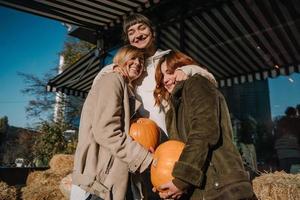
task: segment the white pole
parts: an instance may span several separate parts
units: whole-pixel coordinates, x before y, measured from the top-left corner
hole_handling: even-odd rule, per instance
[[[57,122],[62,119],[63,119],[64,115],[64,111],[65,107],[64,102],[65,96],[62,92],[58,91],[57,93],[56,91],[56,101],[54,109],[54,121]],[[58,74],[62,73],[63,69],[64,61],[64,59],[63,55],[60,55],[59,62]]]

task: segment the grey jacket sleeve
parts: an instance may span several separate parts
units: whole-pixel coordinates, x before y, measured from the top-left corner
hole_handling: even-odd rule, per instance
[[[217,82],[215,78],[212,73],[211,73],[206,69],[200,66],[196,65],[186,65],[184,66],[183,66],[177,69],[177,70],[181,70],[189,77],[190,77],[196,74],[199,74],[209,80],[213,85],[217,86]]]

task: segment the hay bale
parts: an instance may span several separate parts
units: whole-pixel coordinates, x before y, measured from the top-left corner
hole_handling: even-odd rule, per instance
[[[63,176],[65,176],[71,172],[73,168],[74,156],[75,155],[57,154],[53,156],[49,163],[50,169],[55,173],[59,174],[63,174]]]
[[[41,179],[43,175],[43,171],[33,171],[35,172],[31,172],[27,177],[26,181],[26,185],[30,185],[30,184],[38,182],[40,179],[41,181]]]
[[[256,195],[259,200],[296,200],[300,199],[300,174],[288,174],[283,171],[279,172],[271,173],[265,173],[260,176],[255,178],[253,181],[253,188]]]
[[[53,156],[49,163],[50,169],[43,171],[37,171],[30,173],[27,179],[26,183],[26,187],[22,188],[22,199],[27,200],[66,200],[69,198],[64,196],[59,187],[62,179],[73,170],[74,155],[68,155],[58,154]]]
[[[72,185],[72,174],[70,174],[68,175],[61,180],[59,187],[64,196],[68,199],[70,198],[71,189]]]
[[[55,173],[50,169],[45,171],[39,172],[34,172],[29,175],[29,180],[27,180],[27,184],[26,187],[22,188],[22,199],[27,200],[67,200],[61,192],[59,188],[59,184],[61,180],[64,177],[60,174]]]
[[[16,200],[17,198],[17,191],[15,187],[9,186],[4,182],[0,182],[0,200]]]

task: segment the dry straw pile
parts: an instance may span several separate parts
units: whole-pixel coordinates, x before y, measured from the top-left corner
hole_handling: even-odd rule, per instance
[[[74,156],[72,155],[56,154],[58,155],[54,155],[52,159],[51,159],[49,164],[50,168],[54,173],[58,174],[62,174],[66,175],[66,174],[70,173],[73,168]]]
[[[16,189],[15,187],[11,187],[9,186],[4,182],[0,182],[0,200],[16,200],[17,198],[17,194]]]
[[[59,188],[60,183],[62,178],[72,171],[73,165],[73,155],[65,155],[59,154],[52,157],[50,164],[50,169],[45,171],[38,171],[30,173],[27,179],[26,187],[22,188],[22,199],[27,200],[68,200],[62,193]]]
[[[279,172],[269,173],[265,173],[258,177],[253,180],[253,188],[255,193],[259,200],[299,200],[300,198],[300,174],[288,174],[283,171]]]

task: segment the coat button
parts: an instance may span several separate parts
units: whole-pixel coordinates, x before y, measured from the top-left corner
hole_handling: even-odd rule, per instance
[[[211,166],[213,166],[213,163],[211,162],[208,164]]]
[[[217,182],[214,183],[215,188],[218,188],[219,187],[219,183]]]

